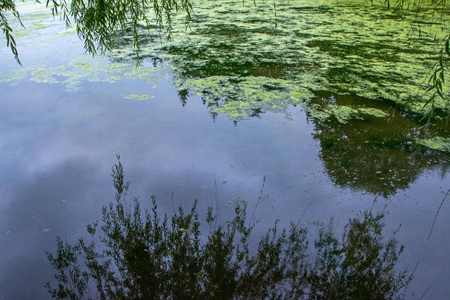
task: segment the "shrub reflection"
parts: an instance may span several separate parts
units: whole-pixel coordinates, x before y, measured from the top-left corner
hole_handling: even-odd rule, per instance
[[[245,203],[236,204],[233,219],[225,225],[217,225],[216,216],[209,207],[206,218],[211,230],[207,236],[201,234],[199,217],[195,203],[188,214],[181,207],[170,217],[158,215],[156,197],[152,198],[153,206],[151,211],[142,210],[137,199],[131,204],[127,204],[126,195],[128,185],[124,180],[123,167],[119,160],[112,173],[116,194],[116,200],[104,208],[101,226],[97,222],[86,227],[91,237],[87,240],[83,238],[72,244],[65,242],[58,236],[56,254],[47,253],[48,258],[55,271],[55,280],[46,284],[52,299],[260,299],[264,298],[277,299],[403,299],[406,288],[412,277],[405,271],[397,271],[395,266],[403,249],[398,244],[394,234],[389,240],[382,237],[383,215],[367,211],[348,221],[341,239],[336,238],[332,224],[318,224],[318,233],[311,251],[308,241],[308,228],[294,223],[287,229],[280,230],[276,224],[261,238],[256,250],[248,244],[254,224],[248,225]]]

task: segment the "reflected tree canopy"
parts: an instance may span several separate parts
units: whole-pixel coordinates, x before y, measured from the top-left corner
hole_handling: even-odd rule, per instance
[[[444,152],[431,150],[414,142],[415,136],[424,129],[414,120],[405,116],[396,108],[384,103],[378,103],[354,96],[337,96],[322,92],[321,96],[312,100],[310,108],[315,110],[314,114],[309,114],[311,120],[315,126],[315,138],[320,141],[322,149],[320,155],[329,176],[337,185],[368,192],[386,197],[393,195],[399,190],[408,188],[409,184],[415,181],[424,170],[440,167],[444,175],[450,165],[449,155]],[[363,115],[368,109],[373,114],[379,111],[387,112],[386,118],[381,119],[369,114]],[[321,118],[317,117],[320,111]],[[331,107],[334,111],[330,112]]]
[[[103,220],[87,226],[90,239],[81,238],[72,245],[57,237],[57,249],[55,254],[46,254],[56,272],[54,280],[47,284],[48,291],[54,299],[213,299],[380,299],[404,299],[406,288],[412,277],[405,271],[398,271],[396,265],[403,249],[397,242],[394,235],[387,239],[383,237],[383,215],[367,211],[350,220],[345,227],[342,238],[337,238],[332,224],[318,224],[317,235],[311,248],[308,241],[308,227],[293,223],[289,228],[281,230],[276,224],[262,236],[256,249],[248,241],[255,224],[247,220],[246,206],[236,204],[234,218],[225,225],[219,225],[211,207],[205,219],[210,228],[209,234],[200,233],[200,220],[195,204],[188,213],[181,208],[170,217],[159,215],[155,197],[151,211],[143,211],[137,198],[132,204],[126,201],[127,184],[124,180],[123,168],[120,161],[113,168],[113,177],[116,190],[116,200],[103,208]]]

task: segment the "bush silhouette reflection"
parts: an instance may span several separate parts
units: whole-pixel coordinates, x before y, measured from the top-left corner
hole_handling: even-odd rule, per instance
[[[406,288],[412,277],[405,271],[396,271],[396,264],[403,249],[397,242],[394,235],[387,240],[382,237],[383,215],[367,211],[350,220],[345,227],[342,239],[336,238],[331,221],[328,225],[317,224],[318,233],[311,251],[308,240],[308,228],[294,223],[287,229],[280,230],[276,224],[261,238],[255,251],[248,243],[254,224],[247,225],[245,204],[236,204],[234,218],[225,225],[219,226],[211,207],[205,218],[211,229],[207,236],[201,235],[199,218],[195,203],[188,214],[181,208],[170,217],[158,215],[156,197],[152,197],[153,205],[152,211],[142,210],[137,199],[131,204],[127,204],[126,195],[128,184],[124,180],[123,167],[119,160],[112,172],[116,195],[115,201],[104,208],[102,222],[86,226],[92,239],[87,240],[83,238],[72,244],[64,242],[58,236],[56,254],[47,253],[48,258],[55,271],[55,280],[46,284],[52,299],[264,299],[403,299]]]

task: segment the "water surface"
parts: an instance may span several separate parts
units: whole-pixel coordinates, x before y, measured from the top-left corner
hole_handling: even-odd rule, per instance
[[[426,69],[415,62],[428,59],[431,49],[409,56],[397,46],[388,47],[393,39],[409,32],[386,12],[383,16],[368,7],[353,6],[353,19],[346,17],[348,4],[299,2],[279,3],[275,19],[272,3],[260,3],[256,7],[238,2],[223,6],[210,2],[222,17],[207,18],[199,9],[191,30],[174,36],[174,41],[161,43],[157,33],[145,49],[143,65],[137,70],[124,45],[110,56],[92,58],[85,55],[74,33],[47,12],[28,5],[22,12],[27,30],[16,30],[23,69],[17,65],[6,48],[1,48],[0,152],[0,254],[0,297],[11,299],[48,298],[43,284],[53,276],[44,251],[53,251],[56,234],[71,242],[85,232],[85,225],[101,217],[100,209],[114,197],[110,173],[117,152],[121,155],[132,194],[139,196],[144,203],[149,203],[151,195],[156,195],[163,210],[171,212],[174,203],[189,207],[199,198],[200,213],[210,204],[220,205],[221,218],[225,219],[234,201],[245,200],[252,209],[261,194],[263,199],[256,210],[262,231],[279,218],[282,226],[300,218],[305,222],[334,220],[337,228],[361,210],[386,208],[386,235],[400,227],[399,240],[406,248],[401,265],[412,270],[419,261],[415,278],[408,290],[417,300],[431,287],[423,299],[443,299],[450,294],[449,279],[448,202],[444,202],[429,240],[429,233],[438,208],[449,187],[449,156],[443,147],[427,147],[419,140],[448,139],[446,127],[435,126],[427,136],[414,114],[414,105],[400,105],[416,87]],[[378,35],[386,44],[372,40],[363,48],[357,42],[379,23]],[[353,22],[357,32],[348,26],[335,28],[339,22]],[[440,45],[413,39],[409,47],[418,48],[413,43],[429,43],[433,49]],[[392,88],[403,100],[390,99]],[[399,80],[399,73],[411,77]],[[411,75],[417,67],[420,75]],[[356,73],[366,69],[364,76]]]

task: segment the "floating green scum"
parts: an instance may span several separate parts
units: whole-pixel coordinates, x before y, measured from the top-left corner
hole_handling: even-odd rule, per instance
[[[343,95],[355,95],[377,102],[394,103],[401,116],[415,119],[417,129],[425,124],[420,120],[431,108],[427,103],[431,94],[426,92],[430,74],[442,47],[442,40],[450,30],[447,14],[443,11],[438,17],[432,15],[435,10],[425,7],[419,15],[405,13],[402,18],[398,18],[382,3],[370,3],[360,0],[334,2],[325,0],[287,1],[213,1],[193,0],[192,22],[186,24],[185,14],[173,14],[172,35],[171,41],[154,26],[149,30],[142,23],[140,52],[141,65],[136,69],[136,51],[129,42],[133,32],[116,31],[115,48],[107,57],[114,63],[106,63],[103,58],[98,61],[86,58],[75,58],[65,65],[49,66],[42,63],[25,67],[22,73],[0,74],[0,79],[12,81],[27,77],[34,81],[66,84],[68,90],[77,90],[83,80],[105,82],[113,82],[121,78],[142,79],[149,81],[171,74],[174,83],[182,95],[199,95],[213,114],[225,114],[236,122],[266,112],[287,113],[291,105],[301,105],[310,117],[320,122],[332,118],[344,123],[369,117],[389,118],[391,113],[367,104],[342,105],[328,102],[318,103],[310,100],[322,91]],[[434,113],[433,126],[423,135],[424,129],[418,129],[416,141],[424,146],[445,151],[449,150],[448,129],[445,124],[449,111],[449,102],[437,97],[433,103]],[[445,80],[443,89],[448,99],[448,84]],[[47,30],[36,25],[34,31]],[[28,22],[40,22],[35,18]],[[140,97],[128,96],[140,101]],[[53,23],[40,21],[49,26]],[[150,60],[155,64],[145,64]],[[24,39],[31,37],[24,34]]]

